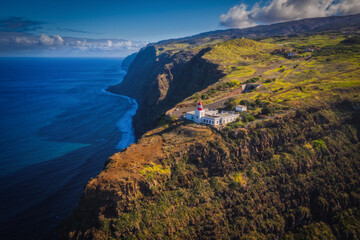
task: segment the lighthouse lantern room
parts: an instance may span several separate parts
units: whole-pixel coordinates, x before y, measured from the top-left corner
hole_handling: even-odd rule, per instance
[[[201,101],[199,100],[197,107],[197,109],[195,111],[195,122],[200,123],[201,123],[201,119],[205,116],[205,110],[203,108]]]

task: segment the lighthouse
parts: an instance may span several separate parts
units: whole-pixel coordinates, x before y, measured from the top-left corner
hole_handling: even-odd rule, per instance
[[[200,123],[201,123],[202,118],[205,116],[205,110],[203,108],[201,101],[199,100],[197,107],[197,109],[195,111],[195,122]]]

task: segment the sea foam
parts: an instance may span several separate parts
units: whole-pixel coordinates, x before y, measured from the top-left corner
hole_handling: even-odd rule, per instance
[[[133,129],[132,123],[132,119],[134,115],[135,115],[138,108],[138,104],[137,104],[136,100],[126,96],[114,94],[104,89],[102,91],[107,94],[127,99],[130,104],[128,108],[118,121],[116,123],[117,128],[118,128],[121,133],[121,139],[116,146],[116,149],[120,149],[119,150],[123,149],[127,147],[131,144],[135,142],[134,127]]]

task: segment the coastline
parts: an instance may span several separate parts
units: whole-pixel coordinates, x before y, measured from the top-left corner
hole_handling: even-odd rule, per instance
[[[117,147],[115,148],[120,150],[125,148],[129,146],[130,144],[135,143],[135,136],[134,132],[135,130],[133,124],[133,117],[136,113],[138,109],[138,105],[135,99],[131,98],[127,96],[116,94],[111,92],[106,89],[102,89],[102,92],[109,95],[127,99],[128,101],[131,105],[130,106],[120,118],[116,123],[116,125],[118,129],[122,134],[122,138],[121,139],[116,146]]]
[[[61,61],[57,60],[38,59],[34,61],[30,60],[11,61],[8,72],[3,71],[9,79],[7,85],[3,85],[3,89],[8,94],[3,96],[3,102],[11,100],[12,105],[4,109],[3,120],[9,119],[7,126],[9,134],[3,134],[3,143],[8,142],[9,149],[17,143],[11,136],[22,136],[17,145],[20,149],[11,156],[11,160],[23,159],[20,154],[38,159],[46,154],[45,149],[54,145],[50,152],[59,151],[61,155],[39,162],[29,162],[25,165],[18,164],[18,168],[13,173],[0,177],[1,187],[1,224],[0,231],[5,239],[21,239],[25,237],[33,239],[55,239],[56,230],[67,216],[79,203],[84,186],[91,178],[95,177],[101,172],[108,157],[119,151],[135,141],[132,123],[132,116],[137,112],[138,105],[136,101],[126,96],[111,93],[105,90],[108,86],[122,81],[126,71],[120,70],[119,60],[97,59],[83,60],[73,59]],[[68,150],[70,144],[76,145],[82,143],[87,145],[81,148]],[[17,133],[11,130],[14,122],[22,124]],[[39,144],[46,144],[44,148],[39,147],[33,138],[42,140]],[[21,69],[25,67],[25,71],[11,71],[14,67]],[[32,126],[31,131],[22,132],[28,126]],[[113,98],[111,94],[121,98]],[[16,120],[9,120],[15,116]],[[5,151],[7,145],[3,144]],[[21,231],[17,228],[21,225]],[[24,95],[19,97],[20,92]]]

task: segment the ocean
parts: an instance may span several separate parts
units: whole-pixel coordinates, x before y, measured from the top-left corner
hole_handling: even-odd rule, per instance
[[[49,239],[56,237],[56,230],[61,222],[78,203],[85,185],[90,178],[96,176],[103,168],[107,158],[135,141],[132,125],[132,116],[136,113],[137,105],[135,100],[127,97],[110,94],[104,90],[110,85],[121,82],[126,72],[121,69],[121,59],[103,58],[0,58],[0,207],[0,239]]]

